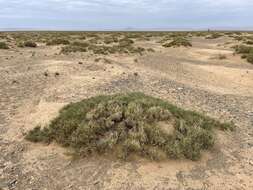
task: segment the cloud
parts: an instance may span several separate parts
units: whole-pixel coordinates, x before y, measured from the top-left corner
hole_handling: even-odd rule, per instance
[[[151,28],[156,27],[178,27],[182,26],[201,27],[233,24],[242,26],[251,24],[250,18],[253,18],[253,0],[221,0],[217,1],[211,0],[128,0],[46,0],[0,0],[0,5],[1,9],[0,16],[0,27],[28,26],[31,27],[35,26],[52,27],[83,27],[81,28],[90,27],[112,28],[119,27],[147,27]],[[230,23],[231,19],[235,22]]]

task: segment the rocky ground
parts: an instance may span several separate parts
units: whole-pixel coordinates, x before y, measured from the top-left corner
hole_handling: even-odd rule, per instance
[[[155,53],[146,53],[142,55],[109,55],[98,61],[94,58],[101,57],[78,53],[69,55],[59,55],[60,48],[56,46],[49,47],[42,45],[34,49],[30,48],[21,48],[6,50],[0,50],[0,189],[37,190],[62,190],[105,189],[126,189],[207,190],[238,190],[249,190],[253,188],[253,66],[232,53],[234,51],[224,44],[227,39],[213,40],[206,40],[194,38],[192,48],[163,48],[151,41],[142,43],[155,49]],[[67,150],[55,144],[46,145],[30,143],[24,140],[24,134],[38,124],[45,125],[56,116],[60,108],[69,103],[100,94],[109,94],[128,91],[140,91],[153,96],[159,97],[186,109],[196,110],[224,121],[233,121],[237,126],[236,132],[225,132],[217,131],[217,142],[211,151],[203,153],[201,160],[195,162],[187,160],[172,160],[160,162],[153,162],[146,160],[132,160],[127,162],[100,157],[85,158],[73,160]],[[225,54],[227,59],[221,60],[216,57],[221,54]]]

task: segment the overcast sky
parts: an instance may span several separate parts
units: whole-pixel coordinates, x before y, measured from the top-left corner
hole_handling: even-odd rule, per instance
[[[253,29],[253,0],[0,0],[0,28],[22,28],[41,29],[80,30],[123,29],[202,29],[209,28],[213,29],[218,28],[239,28]]]

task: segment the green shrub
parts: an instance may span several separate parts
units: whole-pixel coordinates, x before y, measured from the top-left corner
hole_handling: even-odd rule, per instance
[[[152,48],[148,48],[147,51],[150,52],[154,52],[156,51]]]
[[[64,47],[62,47],[61,52],[64,53],[79,52],[87,52],[88,50],[89,44],[85,42],[74,42]]]
[[[246,43],[244,44],[253,45],[253,41],[247,40],[249,41],[244,42]]]
[[[119,42],[118,38],[113,36],[109,36],[104,38],[104,43],[107,44],[115,43]]]
[[[251,52],[247,55],[247,60],[248,62],[253,64],[253,51]]]
[[[4,42],[0,42],[0,49],[9,49],[9,46]]]
[[[253,63],[253,47],[249,46],[241,45],[236,46],[234,47],[236,52],[236,53],[241,54],[242,54],[241,58],[245,59],[246,58],[249,63]]]
[[[134,43],[132,40],[126,39],[121,39],[118,44],[112,45],[114,46],[98,45],[93,43],[81,42],[75,42],[67,46],[63,47],[61,52],[63,53],[76,52],[83,52],[90,51],[94,53],[94,54],[98,54],[105,55],[119,53],[138,53],[140,54],[145,51],[145,49],[140,47],[135,48],[135,47],[131,45]]]
[[[58,38],[56,39],[54,39],[46,43],[48,44],[45,44],[49,46],[54,45],[66,45],[70,44],[69,40]]]
[[[243,45],[239,45],[234,47],[236,52],[236,53],[241,54],[248,54],[253,48],[253,47]]]
[[[122,38],[124,39],[120,39],[119,42],[119,46],[123,47],[130,46],[135,43],[134,42],[134,41],[128,38]]]
[[[242,60],[243,59],[246,59],[247,58],[247,54],[245,54],[241,55]]]
[[[212,34],[206,37],[206,39],[215,39],[219,38],[223,36],[223,34],[219,33],[212,33]]]
[[[244,37],[240,36],[234,36],[233,38],[238,41],[240,41],[244,40]]]
[[[163,44],[163,47],[178,47],[182,46],[187,47],[191,47],[192,45],[189,40],[188,40],[184,38],[178,37],[180,38],[176,38],[172,41],[168,43]]]
[[[35,42],[31,41],[24,41],[26,42],[22,42],[18,43],[18,47],[30,47],[34,48],[38,46],[37,45]]]
[[[219,54],[218,57],[218,59],[222,60],[227,59],[227,56],[223,54]]]
[[[26,139],[35,142],[41,142],[48,143],[55,141],[64,146],[73,148],[77,154],[85,156],[95,153],[113,155],[116,157],[125,159],[134,154],[146,157],[150,159],[179,158],[186,158],[194,160],[200,159],[201,151],[209,149],[213,146],[215,138],[213,129],[232,130],[234,125],[226,123],[221,123],[215,120],[192,111],[186,111],[162,100],[145,95],[141,93],[129,93],[127,94],[120,94],[105,96],[96,96],[76,103],[72,103],[64,107],[60,112],[59,116],[52,121],[49,126],[44,128],[36,127],[27,134]]]

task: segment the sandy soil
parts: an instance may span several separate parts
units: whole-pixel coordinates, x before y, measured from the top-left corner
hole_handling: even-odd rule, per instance
[[[127,189],[206,190],[253,190],[253,69],[252,65],[243,60],[228,47],[217,45],[226,43],[226,39],[218,41],[193,39],[193,48],[163,48],[154,42],[147,42],[146,46],[153,47],[157,52],[141,55],[111,55],[106,57],[109,61],[101,60],[95,63],[95,58],[100,56],[90,56],[86,54],[58,55],[59,47],[48,47],[43,45],[34,49],[28,48],[22,49],[0,50],[0,189],[37,190],[73,190],[96,189]],[[56,117],[60,108],[69,103],[100,94],[108,94],[127,91],[141,91],[147,94],[162,98],[186,109],[196,110],[221,120],[232,121],[238,126],[236,132],[218,132],[217,142],[211,151],[203,153],[201,160],[195,162],[186,160],[171,160],[164,162],[153,162],[146,160],[132,160],[127,162],[101,157],[84,158],[73,161],[67,150],[55,144],[46,145],[30,143],[24,140],[24,135],[37,124],[46,125],[52,118]],[[227,59],[221,61],[217,58],[219,54],[225,54]]]

